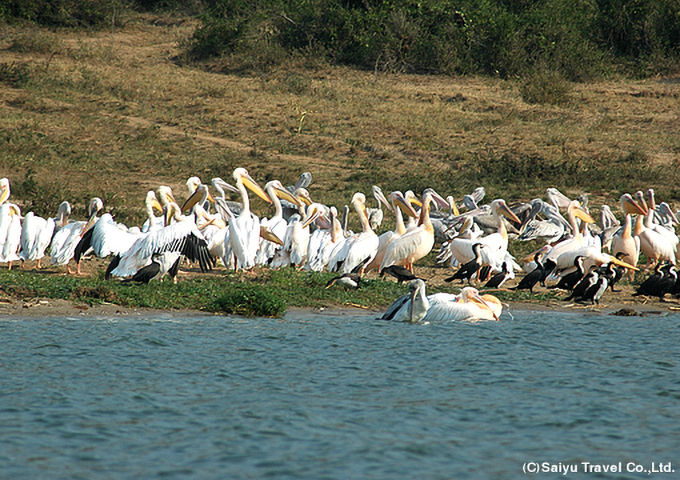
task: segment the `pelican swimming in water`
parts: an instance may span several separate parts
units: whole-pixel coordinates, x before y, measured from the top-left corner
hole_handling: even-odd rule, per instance
[[[430,217],[430,209],[433,202],[440,207],[448,208],[448,203],[432,189],[425,189],[421,200],[422,206],[419,218],[418,225],[411,229],[409,229],[401,236],[390,242],[387,248],[382,262],[380,266],[380,271],[392,265],[399,265],[404,266],[413,272],[413,264],[420,259],[427,255],[433,248],[435,239],[434,234],[434,229]]]
[[[464,287],[458,295],[442,293],[427,296],[425,282],[419,278],[409,283],[409,293],[400,298],[389,307],[381,319],[415,323],[421,323],[468,320],[498,320],[502,310],[502,304],[497,298],[491,295],[480,296],[478,290],[472,287]]]

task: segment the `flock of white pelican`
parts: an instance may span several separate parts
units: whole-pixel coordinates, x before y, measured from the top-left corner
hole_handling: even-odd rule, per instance
[[[22,217],[19,206],[10,202],[9,179],[0,179],[0,261],[11,267],[13,262],[36,261],[39,269],[48,248],[51,265],[64,265],[69,273],[81,273],[81,263],[86,254],[111,259],[105,277],[145,283],[170,275],[175,282],[182,261],[194,262],[205,273],[220,263],[227,269],[250,270],[256,267],[280,268],[290,266],[304,270],[338,272],[332,283],[356,286],[368,272],[390,273],[401,281],[410,280],[409,293],[395,302],[385,313],[383,319],[414,322],[472,319],[498,320],[503,309],[500,300],[471,286],[472,281],[497,289],[520,272],[527,273],[515,289],[532,288],[539,282],[548,288],[563,288],[572,293],[584,289],[578,300],[598,301],[608,286],[613,290],[615,273],[633,275],[643,254],[648,263],[643,268],[655,267],[655,274],[673,286],[665,293],[680,293],[675,264],[680,258],[676,230],[677,216],[667,203],[656,204],[653,190],[620,197],[621,221],[606,204],[601,206],[599,226],[589,212],[585,195],[571,200],[555,189],[547,188],[546,199],[508,205],[502,198],[483,205],[484,189],[479,187],[458,206],[451,195],[446,199],[430,188],[417,197],[413,192],[391,192],[388,200],[377,185],[371,190],[377,206],[368,208],[366,195],[357,191],[350,200],[361,229],[357,233],[347,230],[347,205],[340,216],[337,208],[312,201],[308,188],[312,175],[304,173],[296,185],[285,188],[277,179],[261,187],[243,167],[233,171],[234,186],[218,177],[211,180],[215,194],[196,176],[187,180],[188,199],[180,206],[169,187],[163,185],[145,195],[147,220],[142,226],[129,228],[115,221],[98,197],[89,202],[87,220],[72,221],[69,202],[62,202],[55,218],[43,219],[31,212]],[[414,265],[433,250],[437,242],[440,246],[437,260],[459,270],[446,281],[458,279],[469,282],[458,295],[440,293],[427,296],[424,280],[413,276]],[[542,247],[519,261],[508,252],[509,238],[519,241],[536,240]],[[259,218],[251,209],[249,191],[273,206],[274,212],[270,218]],[[379,235],[375,232],[384,221],[383,206],[393,217],[394,228]],[[587,286],[577,285],[598,272]],[[228,193],[239,196],[236,201],[228,198]]]

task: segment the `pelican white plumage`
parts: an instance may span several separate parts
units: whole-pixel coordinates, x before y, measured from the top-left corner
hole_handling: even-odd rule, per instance
[[[12,262],[21,260],[18,254],[21,244],[21,232],[22,232],[20,208],[16,205],[12,203],[3,202],[0,206],[0,263],[8,263],[8,269],[12,268]]]
[[[385,232],[379,236],[379,243],[377,252],[375,257],[365,268],[366,273],[379,268],[383,260],[388,247],[390,243],[403,235],[407,230],[404,222],[403,213],[413,218],[418,218],[417,214],[409,202],[407,201],[402,193],[398,191],[395,191],[390,194],[390,201],[392,210],[395,214],[395,230]]]
[[[54,218],[43,218],[36,215],[32,211],[25,215],[22,225],[21,238],[21,249],[19,256],[23,266],[24,261],[37,261],[36,268],[41,269],[41,261],[45,254],[45,250],[50,244],[55,228],[56,222]]]
[[[633,236],[632,216],[628,213],[625,218],[624,225],[613,236],[611,240],[611,253],[615,256],[620,253],[624,254],[627,263],[636,266],[638,262],[640,251],[640,238],[637,236]]]
[[[166,227],[150,232],[139,237],[128,250],[113,257],[106,272],[105,278],[117,277],[124,278],[133,276],[141,269],[152,263],[154,255],[164,254],[162,265],[174,265],[184,256],[192,262],[198,262],[201,271],[208,271],[212,269],[213,263],[207,247],[207,243],[195,223],[193,217],[182,216],[180,207],[175,203],[170,203],[165,207],[166,221]]]
[[[469,320],[498,320],[502,310],[502,304],[497,298],[491,295],[480,296],[478,290],[472,287],[464,287],[459,295],[440,293],[427,296],[425,282],[419,278],[409,283],[409,293],[395,301],[380,319],[418,323],[422,323]]]
[[[364,193],[358,192],[353,195],[352,204],[359,217],[360,223],[362,227],[362,231],[351,236],[346,239],[341,248],[336,247],[331,255],[328,266],[330,272],[339,271],[342,273],[352,273],[355,269],[359,269],[359,273],[362,277],[365,266],[376,256],[379,241],[378,236],[372,230],[365,212],[365,203],[366,199]]]
[[[74,256],[75,250],[83,235],[95,222],[98,214],[103,208],[103,202],[99,197],[93,197],[88,205],[88,220],[69,222],[57,231],[53,236],[50,249],[50,259],[52,265],[66,265],[68,274],[75,273],[70,269],[69,262]]]
[[[562,241],[555,245],[549,250],[544,258],[557,262],[558,257],[565,259],[569,257],[561,257],[562,254],[568,251],[577,250],[584,247],[583,237],[581,231],[577,222],[577,218],[588,223],[594,223],[593,219],[581,206],[579,200],[572,200],[567,207],[567,217],[574,235]],[[573,264],[573,255],[570,260],[566,260],[565,264],[557,263],[556,270],[570,268]],[[533,254],[529,255],[533,258]]]
[[[382,262],[380,266],[380,271],[392,265],[399,265],[413,271],[413,263],[427,255],[432,249],[434,245],[434,229],[430,217],[430,210],[432,202],[444,208],[448,206],[448,203],[432,189],[426,189],[423,194],[421,202],[422,204],[418,225],[412,229],[408,229],[401,237],[397,238],[390,243],[387,248]]]
[[[372,185],[372,194],[377,204],[376,208],[366,208],[366,214],[369,220],[369,223],[373,231],[377,230],[381,225],[384,217],[384,213],[380,205],[385,205],[392,212],[392,207],[387,201],[382,191],[378,185]]]
[[[229,234],[228,245],[236,260],[235,269],[240,268],[250,270],[255,266],[256,255],[259,248],[260,232],[260,222],[259,217],[251,212],[247,188],[267,202],[272,203],[265,192],[251,177],[245,168],[236,168],[233,173],[233,177],[236,182],[236,187],[241,195],[243,206],[242,212],[229,221]],[[225,266],[229,263],[229,259],[223,259]]]
[[[333,250],[338,243],[345,239],[340,221],[339,221],[336,207],[329,207],[328,212],[330,225],[329,228],[317,228],[310,236],[307,252],[307,261],[305,265],[305,270],[312,271],[323,271],[328,264]]]
[[[272,234],[278,238],[280,242],[270,241],[265,238],[261,238],[259,248],[255,260],[255,264],[260,266],[269,264],[272,260],[277,250],[283,246],[281,244],[286,234],[288,223],[283,217],[283,210],[280,198],[298,207],[302,207],[302,201],[283,186],[281,182],[277,180],[269,181],[265,186],[264,189],[274,206],[275,210],[274,215],[269,218],[262,218],[260,224],[270,230]]]
[[[491,213],[496,226],[496,231],[485,236],[474,238],[464,238],[458,237],[451,240],[449,246],[452,256],[461,266],[475,258],[472,246],[476,243],[481,243],[487,247],[482,250],[483,265],[491,265],[493,271],[502,271],[504,261],[510,261],[514,266],[514,260],[508,257],[508,246],[509,238],[508,233],[502,218],[504,216],[520,224],[520,222],[516,215],[509,209],[505,201],[501,199],[496,199],[491,204]]]
[[[530,202],[531,209],[524,223],[520,229],[519,241],[537,240],[546,243],[552,243],[557,241],[565,235],[565,231],[571,233],[569,224],[562,216],[554,205],[549,204],[540,199],[535,199]],[[537,220],[536,217],[540,212],[545,218],[545,220]]]
[[[162,214],[163,208],[158,199],[154,190],[149,190],[145,198],[145,209],[147,216],[147,218],[142,226],[141,232],[145,232],[161,228],[164,226],[164,218]],[[156,216],[154,212],[157,209],[161,214],[160,216]]]

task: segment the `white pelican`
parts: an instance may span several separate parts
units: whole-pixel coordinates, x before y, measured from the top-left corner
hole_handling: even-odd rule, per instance
[[[364,193],[358,192],[354,194],[351,202],[357,212],[362,228],[362,232],[353,235],[347,238],[340,249],[336,248],[331,255],[328,266],[330,272],[339,271],[342,273],[352,273],[355,269],[359,269],[358,273],[362,276],[365,267],[376,255],[379,242],[378,236],[372,230],[365,212],[365,203],[366,199]]]
[[[83,235],[95,222],[98,214],[103,208],[103,203],[100,198],[94,197],[90,202],[88,206],[88,221],[83,221],[69,222],[57,231],[52,239],[50,250],[51,265],[66,265],[68,274],[75,273],[70,269],[69,262],[74,256],[75,250]]]
[[[147,232],[151,230],[162,228],[164,225],[163,208],[157,198],[156,193],[152,190],[147,192],[145,200],[145,209],[147,216],[147,218],[144,223],[141,230],[143,232]],[[160,216],[156,217],[153,210],[158,210],[161,214]]]
[[[243,205],[243,209],[240,215],[236,216],[229,221],[229,234],[228,245],[231,251],[236,258],[236,269],[242,268],[249,270],[255,266],[255,258],[259,248],[260,230],[260,221],[258,217],[250,211],[250,204],[246,187],[258,196],[270,204],[271,200],[264,191],[251,177],[245,168],[237,168],[233,173],[233,177],[236,182],[236,187],[241,195]],[[229,259],[223,259],[225,266],[229,263]]]
[[[307,252],[307,261],[305,265],[305,270],[312,271],[323,271],[327,266],[334,248],[341,241],[345,239],[343,232],[342,226],[339,220],[336,207],[331,207],[328,209],[330,225],[330,228],[317,228],[310,236]]]
[[[649,202],[649,206],[645,205],[643,197],[643,206],[646,210],[645,227],[662,237],[665,241],[658,239],[655,235],[651,235],[647,248],[654,253],[658,252],[660,260],[665,260],[669,250],[673,252],[675,258],[678,247],[679,239],[672,226],[669,228],[656,222],[656,218],[658,215],[658,209],[654,197],[654,189],[647,189],[647,197]],[[644,234],[641,238],[641,248],[644,252],[643,244],[647,240]],[[674,257],[670,262],[675,263]]]
[[[377,204],[376,208],[366,208],[366,214],[369,220],[370,225],[372,230],[377,230],[381,226],[384,216],[381,206],[383,204],[392,212],[392,207],[387,201],[381,189],[376,185],[372,185],[372,194],[375,199]]]
[[[128,250],[123,253],[114,256],[106,271],[105,278],[109,280],[112,276],[124,278],[132,276],[151,263],[157,262],[161,271],[152,278],[160,278],[174,266],[174,274],[179,266],[175,263],[180,261],[183,256],[193,262],[198,262],[202,272],[212,270],[213,262],[208,250],[207,243],[191,217],[186,217],[181,214],[181,209],[176,203],[171,203],[165,208],[166,218],[166,226],[158,230],[152,231],[139,237]],[[173,279],[176,282],[176,274]]]
[[[442,293],[426,296],[425,282],[419,278],[409,283],[409,293],[395,301],[380,319],[419,323],[470,320],[498,320],[502,310],[502,304],[497,298],[491,295],[480,296],[478,290],[472,287],[464,287],[459,295]]]
[[[546,195],[552,205],[556,207],[559,211],[560,208],[568,208],[571,200],[560,192],[560,191],[555,188],[548,188],[546,191]]]
[[[555,206],[547,203],[540,199],[535,199],[530,202],[531,209],[523,225],[521,226],[519,239],[520,241],[537,240],[546,243],[552,243],[561,239],[570,228],[569,223],[564,219]],[[536,220],[536,216],[540,213],[547,219],[543,220]]]
[[[395,229],[384,233],[379,236],[379,243],[377,253],[373,260],[366,266],[365,271],[367,273],[374,269],[378,269],[381,265],[388,247],[390,243],[403,235],[407,230],[404,221],[402,212],[413,218],[418,218],[417,214],[409,202],[405,198],[401,192],[395,191],[390,194],[390,202],[395,215]]]
[[[627,214],[625,219],[624,226],[617,231],[613,236],[611,240],[611,253],[615,256],[620,253],[624,255],[627,263],[636,266],[638,262],[640,251],[640,238],[637,236],[633,236],[632,219],[631,215]],[[633,270],[631,272],[631,280],[632,278]]]
[[[0,206],[0,263],[8,263],[8,269],[11,269],[12,262],[21,260],[18,253],[21,243],[21,234],[22,230],[20,210],[18,206],[12,203],[2,203]]]
[[[302,206],[301,200],[289,191],[277,179],[269,182],[265,185],[264,189],[274,206],[275,212],[271,218],[263,218],[259,224],[266,227],[279,239],[279,243],[270,241],[265,238],[260,239],[259,249],[256,255],[255,264],[260,266],[269,264],[273,258],[276,252],[281,246],[281,241],[285,237],[288,224],[283,217],[283,210],[280,197],[298,207]]]
[[[432,189],[426,189],[423,194],[421,202],[422,204],[418,225],[413,228],[408,230],[400,237],[391,242],[388,246],[382,262],[380,266],[380,271],[389,266],[394,265],[399,265],[404,266],[413,272],[413,263],[427,255],[431,251],[434,244],[434,229],[430,219],[430,206],[433,201],[441,207],[448,207],[447,202]]]
[[[642,216],[638,216],[635,226],[634,233],[640,239],[640,250],[644,253],[648,260],[647,266],[656,265],[658,262],[667,261],[675,265],[676,255],[676,246],[665,236],[661,234],[653,228],[649,228],[644,224],[644,220]]]
[[[0,205],[4,203],[9,197],[11,193],[9,180],[5,176],[5,178],[0,179]]]
[[[477,187],[472,193],[464,196],[462,202],[458,208],[462,208],[464,207],[471,211],[477,209],[479,204],[485,196],[485,191],[484,187]],[[455,215],[459,215],[456,212]]]
[[[574,251],[584,247],[584,243],[582,234],[576,219],[589,223],[594,223],[593,219],[588,213],[584,211],[578,200],[572,200],[567,207],[567,215],[573,234],[572,236],[560,242],[551,248],[544,258],[557,262],[556,270],[563,269],[573,266],[574,256],[569,257],[562,257],[562,254],[569,251]],[[566,263],[563,264],[556,261],[561,257]],[[533,258],[533,254],[530,256]]]
[[[472,248],[475,243],[481,243],[487,247],[482,250],[483,264],[492,266],[492,271],[501,271],[504,262],[509,261],[514,265],[514,260],[508,256],[508,245],[509,237],[502,215],[520,224],[520,222],[516,215],[509,209],[505,201],[501,199],[496,199],[491,204],[491,213],[496,226],[495,232],[485,236],[474,238],[463,238],[459,237],[452,239],[449,243],[449,249],[453,258],[461,265],[465,264],[474,258],[474,253]]]
[[[21,250],[19,255],[21,262],[37,260],[37,268],[41,269],[41,261],[45,254],[46,248],[50,245],[57,221],[53,218],[46,219],[35,215],[34,212],[29,212],[24,218],[21,234]],[[62,216],[67,207],[60,205],[60,209],[59,216]]]

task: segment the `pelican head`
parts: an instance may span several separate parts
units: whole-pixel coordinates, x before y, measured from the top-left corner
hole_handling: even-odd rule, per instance
[[[0,179],[0,204],[4,203],[9,197],[10,195],[10,184],[8,178],[4,178]]]
[[[302,227],[305,228],[324,214],[327,208],[323,205],[318,203],[313,203],[307,208],[307,212],[305,217],[302,221]]]
[[[176,203],[172,191],[171,187],[162,185],[158,187],[156,191],[157,195],[157,198],[163,207],[170,203]]]
[[[211,180],[211,182],[214,188],[219,192],[220,196],[225,197],[225,189],[233,193],[239,193],[239,190],[234,186],[228,183],[219,177],[216,177]]]
[[[88,218],[87,222],[82,231],[81,236],[83,235],[93,226],[97,219],[97,215],[103,210],[103,201],[98,197],[93,197],[88,206]]]
[[[426,188],[423,192],[421,203],[425,204],[426,197],[430,197],[430,199],[435,205],[436,209],[445,208],[449,208],[449,204],[446,199],[440,196],[434,189],[430,188]]]
[[[646,202],[645,197],[642,191],[638,191],[635,193],[635,197],[637,200],[638,204],[642,210],[643,210],[645,215],[649,212],[649,208]]]
[[[309,193],[306,188],[302,187],[300,187],[295,189],[294,194],[297,197],[306,205],[308,206],[312,205],[313,202]]]
[[[410,202],[406,199],[402,193],[398,191],[395,191],[390,194],[390,198],[394,205],[398,208],[405,214],[414,218],[418,217],[417,212],[413,208]]]
[[[380,187],[376,185],[372,185],[372,194],[380,206],[380,203],[384,204],[388,210],[393,211],[393,209],[389,202],[387,200],[382,191]]]
[[[584,222],[589,223],[595,223],[595,222],[591,215],[582,208],[581,203],[577,200],[572,200],[568,207],[568,212],[574,215],[574,217],[578,218]]]
[[[237,186],[242,185],[246,187],[262,199],[268,203],[272,203],[271,199],[267,195],[265,191],[252,179],[248,172],[245,168],[236,168],[233,173],[233,177],[236,182]]]
[[[507,205],[503,199],[495,199],[491,204],[492,212],[498,215],[502,215],[518,224],[522,223],[520,219],[516,215]]]
[[[410,302],[409,311],[409,319],[410,323],[419,323],[425,316],[429,308],[429,300],[427,299],[425,282],[421,279],[412,280],[409,285]]]
[[[620,198],[620,202],[622,210],[624,214],[632,214],[645,215],[646,213],[645,209],[641,205],[637,203],[629,193],[624,193]]]
[[[146,203],[147,207],[154,209],[155,209],[160,212],[163,212],[163,208],[157,198],[156,193],[152,190],[151,190],[147,192],[145,203]]]
[[[190,197],[186,200],[184,204],[182,205],[181,210],[183,212],[191,210],[196,204],[200,203],[202,205],[208,199],[211,203],[215,202],[214,198],[210,195],[209,190],[207,185],[200,183],[202,184],[197,185]]]
[[[197,187],[202,184],[201,179],[197,176],[192,176],[187,180],[186,184],[190,195],[194,193]]]
[[[277,197],[285,200],[299,207],[303,204],[302,200],[285,188],[279,180],[272,180],[265,185],[265,191],[268,192],[269,196],[275,195]]]
[[[461,290],[460,296],[460,300],[465,303],[470,303],[478,306],[483,310],[488,310],[492,315],[494,319],[498,321],[499,318],[494,309],[487,302],[487,300],[483,299],[479,294],[478,290],[473,287],[466,287]]]

